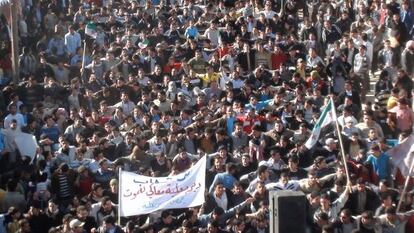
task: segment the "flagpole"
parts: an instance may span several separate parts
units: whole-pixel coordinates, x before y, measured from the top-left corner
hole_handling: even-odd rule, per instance
[[[335,123],[337,132],[340,145],[342,157],[344,164],[348,184],[350,184],[350,179],[348,167],[347,162],[347,160],[345,156],[345,152],[342,139],[342,135],[339,128],[339,123],[338,123],[336,111],[333,99],[331,96],[330,99],[332,106],[332,110],[334,114],[335,117],[334,118]]]
[[[119,167],[118,174],[118,181],[119,179],[118,186],[118,224],[121,225],[121,192],[122,178],[121,171],[122,173],[122,169],[123,168]]]
[[[18,24],[18,16],[19,18],[18,11],[18,7],[19,1],[17,0],[11,0],[10,2],[11,32],[12,57],[12,67],[13,79],[12,79],[14,84],[17,84],[19,80],[19,63],[18,65],[19,50],[18,43],[19,45]]]
[[[219,53],[220,71],[224,71],[222,69],[222,51],[220,46],[219,44],[218,51]],[[222,46],[224,47],[223,43]]]
[[[253,16],[256,17],[256,4],[255,0],[253,0]]]
[[[84,39],[83,42],[84,46],[83,47],[82,64],[81,66],[82,70],[81,75],[81,82],[85,83],[88,81],[83,79],[85,79],[84,76],[85,68],[86,52],[86,39]]]
[[[398,212],[399,211],[403,200],[406,192],[407,190],[407,188],[409,181],[411,175],[414,167],[414,159],[412,159],[410,169],[405,181],[404,187],[399,201],[398,203],[396,212]]]

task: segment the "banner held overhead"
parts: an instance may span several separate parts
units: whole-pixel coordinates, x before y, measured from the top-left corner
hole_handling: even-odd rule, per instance
[[[184,208],[198,206],[204,203],[205,180],[206,166],[206,158],[205,156],[188,170],[180,174],[169,177],[151,177],[139,175],[130,172],[120,171],[120,182],[119,193],[120,197],[119,210],[120,215],[125,217],[129,216],[147,214],[158,210],[169,209]]]

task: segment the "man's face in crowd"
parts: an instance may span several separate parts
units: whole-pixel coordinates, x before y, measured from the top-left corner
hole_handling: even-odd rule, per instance
[[[29,213],[34,216],[38,216],[39,214],[39,209],[35,207],[32,206],[31,208],[30,206]]]
[[[69,148],[69,144],[66,140],[62,140],[60,141],[61,147],[62,149],[66,149]]]
[[[165,225],[166,223],[167,225],[172,223],[173,219],[172,215],[170,213],[169,215],[162,219]]]
[[[17,123],[16,122],[12,122],[10,125],[10,128],[13,130],[17,129]]]
[[[162,102],[166,100],[166,96],[163,94],[159,93],[158,95],[158,99]]]
[[[362,47],[359,49],[359,51],[361,55],[365,55],[366,51],[366,49]]]
[[[312,174],[310,174],[308,178],[309,178],[309,184],[312,185],[316,184],[318,180],[317,176]]]
[[[243,132],[243,126],[241,125],[236,125],[235,129],[235,133],[238,135],[242,134]]]
[[[112,210],[112,202],[109,200],[110,201],[106,201],[102,207],[103,207],[104,211],[108,212]]]
[[[225,158],[227,157],[227,150],[225,149],[221,149],[219,152],[219,156],[224,159]]]
[[[207,227],[207,232],[210,233],[217,233],[218,229],[215,227],[211,225],[213,224],[209,223]]]
[[[360,192],[364,192],[366,187],[365,188],[365,184],[357,184],[357,190]]]
[[[13,115],[17,113],[17,109],[16,105],[11,105],[9,108],[10,113]]]
[[[331,143],[330,142],[328,146],[330,150],[335,150],[337,148],[337,144],[334,142]]]
[[[57,210],[57,205],[55,203],[51,202],[50,203],[49,201],[48,206],[49,211],[53,213],[53,212]]]
[[[128,94],[124,93],[122,93],[121,98],[122,101],[124,102],[128,102],[129,99]]]
[[[274,129],[278,132],[281,132],[283,130],[283,126],[281,122],[276,122],[275,125]]]
[[[320,204],[320,196],[315,196],[317,197],[310,198],[310,203],[314,206],[319,206]]]
[[[343,224],[347,224],[351,222],[350,218],[351,217],[346,214],[342,212],[340,215],[340,220]]]
[[[266,190],[266,188],[264,184],[260,183],[257,185],[257,191],[259,194],[263,194]]]
[[[224,192],[225,190],[224,185],[220,184],[218,185],[216,185],[215,190],[215,192],[216,196],[221,197],[221,196]]]
[[[288,161],[288,165],[291,171],[292,170],[296,170],[298,166],[298,164],[292,161]]]
[[[328,208],[330,204],[330,203],[329,199],[328,199],[324,197],[322,198],[320,198],[320,205],[324,208]]]
[[[280,182],[284,185],[288,183],[289,181],[289,177],[287,176],[281,176],[280,178]]]
[[[77,215],[77,217],[80,218],[78,219],[82,221],[86,219],[89,214],[87,210],[82,210],[78,212]]]
[[[399,22],[400,21],[400,17],[399,14],[394,14],[392,18],[394,20],[392,21]]]
[[[364,225],[371,225],[373,223],[373,219],[370,217],[362,216],[361,221]]]
[[[223,160],[221,158],[217,157],[216,158],[214,162],[215,167],[217,168],[221,168],[222,164],[223,164]]]
[[[107,171],[109,169],[109,165],[108,162],[103,162],[105,163],[102,163],[101,167],[100,167],[103,171]]]

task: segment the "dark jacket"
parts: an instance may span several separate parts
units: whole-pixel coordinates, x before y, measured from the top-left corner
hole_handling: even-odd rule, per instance
[[[358,211],[358,206],[360,201],[361,201],[359,196],[360,192],[356,190],[351,193],[347,202],[345,205],[345,208],[349,208],[351,211],[353,216],[354,215],[359,215],[363,212]],[[367,188],[366,189],[366,194],[364,210],[368,210],[375,211],[379,205],[380,204],[378,196],[371,190]]]
[[[208,214],[212,212],[218,205],[216,201],[215,202],[214,194],[208,194],[203,205],[201,206],[200,210],[200,214]]]
[[[354,91],[352,91],[352,103],[359,107],[360,109],[361,107],[361,103],[360,94],[358,92]],[[338,97],[339,97],[339,104],[343,104],[346,96],[347,95],[345,91],[344,91],[340,93]]]

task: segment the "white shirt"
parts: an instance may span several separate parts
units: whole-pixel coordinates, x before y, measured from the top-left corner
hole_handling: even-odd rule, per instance
[[[89,165],[89,170],[93,173],[97,173],[97,172],[99,168],[99,161],[93,159],[91,163]]]
[[[318,56],[315,57],[307,56],[306,62],[306,66],[310,67],[314,67],[317,66],[318,63],[320,63],[324,64],[323,60]]]
[[[220,38],[219,30],[215,29],[208,28],[205,32],[204,35],[204,37],[208,38],[211,42],[211,43],[213,46],[217,46],[219,43],[219,36]]]
[[[124,114],[126,115],[130,115],[135,107],[135,104],[131,101],[126,101],[128,102],[121,101],[114,105],[115,108],[121,107],[123,111]]]
[[[149,153],[164,153],[165,155],[166,149],[165,144],[162,142],[159,144],[156,143],[156,137],[154,137],[147,141],[149,144]]]
[[[367,72],[370,70],[371,66],[371,61],[368,54],[362,55],[359,53],[357,54],[356,55],[354,61],[354,67],[353,65],[354,72],[358,74],[362,74]]]
[[[219,207],[223,208],[223,210],[227,210],[228,201],[226,193],[225,192],[220,196],[222,197],[217,197],[214,193],[213,195],[216,202]]]
[[[275,162],[273,158],[270,158],[266,163],[268,167],[269,168],[275,170],[280,170],[284,167],[285,163],[284,164],[283,160],[276,161]]]
[[[76,49],[79,47],[81,47],[81,38],[79,33],[75,32],[73,34],[69,33],[68,32],[65,36],[65,45],[67,49],[68,52],[72,54],[76,54]]]
[[[9,129],[12,121],[14,118],[17,122],[17,128],[20,129],[25,126],[26,126],[26,123],[24,122],[24,118],[22,114],[18,113],[14,114],[16,115],[9,114],[5,117],[4,122],[4,127],[5,129]]]
[[[371,61],[373,57],[373,46],[371,42],[367,41],[368,42],[363,42],[363,43],[366,47],[366,53],[370,60]]]
[[[274,15],[278,14],[274,11],[272,10],[265,10],[259,13],[263,13],[264,14],[266,19],[271,19],[275,16]]]

